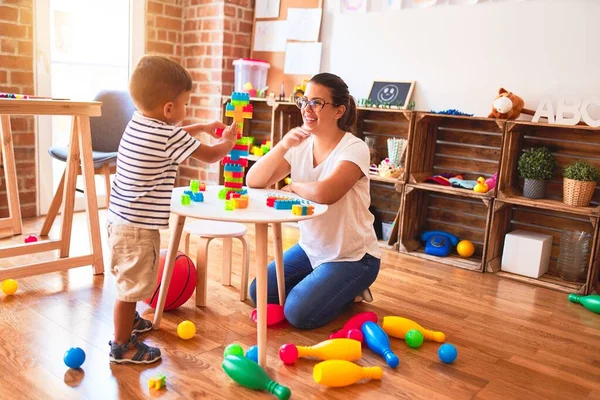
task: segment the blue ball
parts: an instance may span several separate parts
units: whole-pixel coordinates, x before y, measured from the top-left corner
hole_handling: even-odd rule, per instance
[[[248,359],[253,361],[258,364],[258,348],[256,345],[251,347],[247,350],[245,357]]]
[[[75,369],[80,367],[84,362],[86,357],[84,352],[81,348],[77,347],[78,348],[72,348],[67,351],[64,356],[64,361],[66,365],[70,368],[74,368]]]
[[[438,355],[440,359],[442,362],[447,364],[451,363],[456,359],[457,355],[457,350],[452,344],[446,343],[440,346],[438,350]]]

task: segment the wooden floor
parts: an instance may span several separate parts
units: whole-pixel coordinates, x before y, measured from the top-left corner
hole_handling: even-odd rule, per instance
[[[328,326],[312,331],[300,331],[289,326],[269,330],[268,372],[274,380],[290,388],[296,399],[509,399],[565,399],[600,398],[600,316],[568,302],[565,294],[486,274],[467,271],[385,251],[379,277],[372,288],[374,303],[360,304]],[[223,348],[230,343],[239,343],[246,349],[255,343],[255,325],[249,315],[254,306],[238,301],[240,247],[235,243],[233,287],[220,285],[220,246],[219,242],[212,244],[208,304],[205,309],[195,308],[192,299],[178,310],[166,312],[161,329],[144,335],[146,342],[160,347],[163,354],[162,362],[149,366],[114,366],[108,362],[109,341],[112,336],[112,309],[115,293],[113,275],[93,276],[91,267],[19,280],[20,288],[15,295],[7,297],[0,292],[0,399],[121,399],[159,397],[166,399],[223,399],[276,398],[272,395],[241,388],[221,370]],[[321,387],[311,379],[315,360],[301,359],[293,366],[285,366],[278,358],[278,347],[287,342],[309,346],[327,339],[329,333],[341,327],[352,313],[374,310],[379,316],[398,315],[414,319],[423,325],[446,333],[447,341],[458,348],[458,358],[453,365],[443,365],[436,356],[439,344],[425,343],[420,349],[409,349],[402,340],[392,339],[392,347],[400,359],[400,366],[392,371],[379,356],[365,348],[359,365],[378,365],[384,369],[383,379],[337,389]],[[78,214],[74,228],[72,253],[84,253],[88,244],[84,215]],[[70,370],[62,363],[65,350],[76,346],[84,348],[87,358],[81,370]],[[178,339],[176,325],[186,319],[192,320],[197,326],[197,335],[189,341]],[[147,380],[158,372],[167,375],[167,389],[157,392],[148,391]],[[297,240],[297,229],[284,227],[285,249]],[[43,220],[26,221],[25,234],[35,233]],[[149,318],[154,312],[142,303],[137,309]],[[14,258],[15,263],[30,262],[25,258]],[[250,229],[249,238],[254,249],[254,234]],[[161,244],[166,248],[168,239],[166,233]],[[108,253],[105,249],[104,259],[108,266]],[[102,210],[101,224],[107,214]]]

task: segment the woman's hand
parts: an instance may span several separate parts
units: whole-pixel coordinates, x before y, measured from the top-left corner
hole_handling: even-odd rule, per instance
[[[284,135],[282,139],[279,143],[282,147],[288,150],[293,147],[297,146],[310,136],[311,134],[301,128],[294,128]]]

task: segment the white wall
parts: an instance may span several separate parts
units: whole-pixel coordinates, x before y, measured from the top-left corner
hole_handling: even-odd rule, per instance
[[[560,95],[600,95],[600,0],[540,0],[496,2],[480,0],[480,4],[455,6],[445,5],[422,9],[383,11],[383,0],[369,0],[369,13],[340,14],[340,0],[325,0],[321,38],[323,45],[322,70],[338,74],[346,81],[355,97],[367,97],[373,80],[417,80],[413,96],[418,110],[441,110],[453,108],[480,116],[487,116],[491,109],[491,103],[501,86],[524,98],[526,107],[535,110],[542,97]],[[599,109],[591,111],[594,116],[600,115]]]

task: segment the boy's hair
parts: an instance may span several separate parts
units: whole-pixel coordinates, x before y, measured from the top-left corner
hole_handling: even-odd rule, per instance
[[[170,101],[172,101],[180,94],[185,91],[191,91],[192,87],[192,79],[188,71],[178,63],[166,57],[157,55],[145,55],[139,61],[132,74],[129,84],[129,89],[132,99],[136,105],[143,110],[152,110]]]

